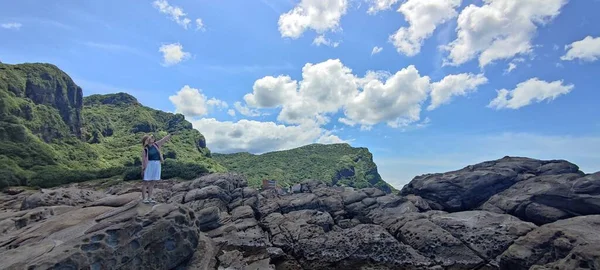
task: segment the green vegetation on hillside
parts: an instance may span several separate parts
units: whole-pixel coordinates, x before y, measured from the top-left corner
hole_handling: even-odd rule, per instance
[[[257,155],[246,153],[224,154],[213,154],[213,158],[231,171],[239,172],[245,175],[248,179],[250,186],[259,187],[263,179],[278,180],[279,186],[286,187],[307,179],[319,180],[329,184],[350,186],[358,188],[376,187],[389,192],[393,188],[382,180],[373,161],[371,153],[365,148],[354,148],[347,144],[335,144],[329,145],[313,144],[290,150],[273,152]]]
[[[284,187],[308,179],[320,180],[330,184],[357,187],[376,187],[389,192],[392,188],[382,180],[372,159],[371,153],[365,148],[353,148],[346,144],[328,145],[310,145],[291,150],[255,155],[243,153],[225,155],[219,154],[211,155],[203,135],[192,127],[191,123],[185,120],[183,115],[164,112],[143,106],[133,96],[123,93],[83,97],[83,90],[74,83],[69,76],[52,64],[30,64],[10,65],[0,64],[0,188],[11,185],[23,185],[50,187],[63,184],[117,176],[126,180],[140,179],[141,136],[152,132],[157,139],[176,131],[171,141],[164,146],[163,178],[174,178],[191,179],[203,173],[228,171],[241,172],[248,177],[250,185],[259,187],[262,179],[276,179]]]
[[[11,185],[30,185],[46,187],[72,182],[76,182],[119,175],[129,175],[129,179],[135,179],[134,174],[139,175],[141,144],[140,139],[144,134],[153,133],[158,139],[176,130],[177,134],[164,148],[163,153],[168,162],[165,165],[166,176],[189,178],[190,172],[218,172],[226,169],[211,159],[204,138],[182,115],[163,112],[143,106],[132,96],[122,93],[107,95],[94,95],[83,98],[81,89],[63,72],[55,66],[48,64],[28,64],[12,65],[0,64],[0,150],[0,187]]]

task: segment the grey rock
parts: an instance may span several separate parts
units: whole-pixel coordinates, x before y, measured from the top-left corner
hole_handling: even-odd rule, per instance
[[[0,269],[45,269],[49,268],[68,269],[171,269],[190,259],[197,244],[198,234],[191,219],[192,213],[185,207],[165,204],[153,206],[140,204],[133,208],[99,222],[94,221],[98,216],[114,210],[114,207],[97,206],[72,210],[11,233],[14,237],[1,238],[0,243],[0,255],[3,259],[0,263]],[[133,214],[132,218],[124,217]],[[9,239],[7,243],[4,239]]]
[[[553,223],[541,226],[515,241],[500,257],[500,269],[513,269],[517,270],[524,269],[597,269],[600,264],[600,236],[597,231],[600,225],[600,215],[590,215],[561,220]]]
[[[428,201],[432,207],[438,210],[455,211],[473,210],[493,196],[509,188],[517,183],[535,176],[559,173],[575,173],[582,174],[575,165],[565,161],[544,161],[526,158],[506,157],[499,160],[485,162],[467,167],[460,170],[439,174],[430,174],[416,177],[400,191],[402,195],[415,194]]]
[[[581,215],[585,215],[600,214],[600,173],[583,176],[576,173],[567,173],[558,175],[550,175],[548,174],[531,178],[516,184],[504,191],[493,196],[479,208],[494,212],[511,214],[524,220],[533,222],[539,225],[553,222],[559,220]]]
[[[333,231],[327,234],[309,238],[301,239],[294,248],[294,252],[299,262],[304,269],[361,269],[361,267],[376,269],[423,269],[431,263],[428,260],[410,247],[399,242],[384,229],[380,226],[362,224],[355,227],[341,231]]]
[[[515,217],[508,215],[497,214],[483,211],[469,211],[445,214],[435,215],[430,217],[431,222],[448,232],[454,237],[458,239],[476,254],[492,266],[498,267],[499,255],[507,249],[515,240],[524,235],[537,228],[534,224],[528,222],[524,222]]]
[[[83,205],[104,197],[104,194],[96,191],[73,188],[59,188],[55,189],[44,189],[27,197],[22,203],[21,210],[25,210],[45,206],[67,205],[72,206]]]
[[[232,220],[234,221],[239,219],[248,218],[254,218],[254,210],[249,206],[239,206],[232,211]]]

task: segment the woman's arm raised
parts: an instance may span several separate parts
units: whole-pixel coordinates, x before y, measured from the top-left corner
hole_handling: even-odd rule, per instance
[[[156,144],[160,147],[162,147],[162,145],[170,140],[173,134],[168,134],[168,135],[157,141],[156,140]]]

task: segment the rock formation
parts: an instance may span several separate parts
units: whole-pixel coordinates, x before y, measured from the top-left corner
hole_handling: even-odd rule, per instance
[[[11,65],[0,64],[0,74],[2,74],[2,81],[7,87],[0,87],[0,89],[6,89],[19,98],[27,98],[37,105],[43,105],[47,108],[55,108],[71,133],[81,139],[83,95],[82,89],[74,83],[68,75],[53,65],[49,64],[33,64]],[[47,142],[55,138],[57,134],[52,130],[54,127],[43,125],[34,129],[34,133],[39,133]],[[31,120],[33,111],[40,109],[30,106],[24,106],[21,111],[22,117]],[[61,134],[58,136],[63,136],[66,134]]]
[[[376,188],[357,189],[327,186],[317,181],[304,182],[300,193],[282,195],[273,190],[258,190],[248,187],[246,179],[236,174],[211,174],[192,181],[161,181],[156,190],[158,205],[140,204],[139,182],[122,182],[103,190],[86,183],[48,190],[13,192],[1,196],[0,228],[3,232],[0,241],[1,269],[41,269],[65,267],[95,269],[597,269],[600,265],[600,214],[598,210],[600,174],[585,175],[574,165],[565,161],[545,161],[510,157],[471,166],[458,171],[417,177],[401,191],[402,195],[388,194]]]

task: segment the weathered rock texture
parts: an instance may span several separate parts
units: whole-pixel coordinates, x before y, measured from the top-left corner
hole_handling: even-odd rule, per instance
[[[521,158],[504,158],[472,166],[455,172],[417,177],[402,190],[402,195],[387,194],[375,188],[357,190],[326,186],[320,182],[310,181],[302,184],[302,193],[280,195],[274,190],[258,191],[248,187],[245,178],[235,174],[213,174],[186,182],[162,181],[157,189],[157,198],[160,203],[154,206],[139,203],[139,183],[129,182],[110,187],[105,191],[93,192],[84,184],[21,195],[4,195],[5,197],[20,196],[23,203],[0,213],[0,257],[9,259],[0,261],[1,269],[43,269],[55,267],[96,269],[412,269],[600,269],[600,216],[598,210],[600,174],[585,175],[574,165],[565,161],[543,161]],[[70,196],[59,201],[55,196]]]
[[[162,204],[153,206],[141,204],[137,198],[128,201],[117,196],[91,207],[71,207],[57,212],[57,206],[38,208],[29,211],[25,216],[40,212],[49,211],[51,212],[24,226],[14,226],[18,228],[0,237],[0,269],[169,269],[173,269],[185,263],[192,257],[198,244],[199,230],[192,224],[196,216],[190,209],[182,205]],[[16,225],[20,220],[14,220]]]

